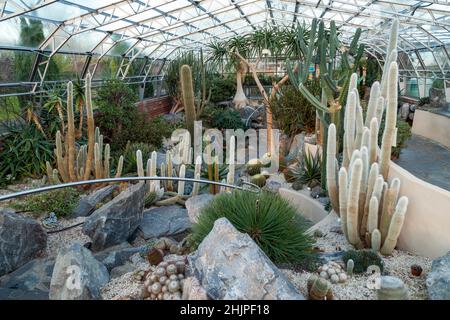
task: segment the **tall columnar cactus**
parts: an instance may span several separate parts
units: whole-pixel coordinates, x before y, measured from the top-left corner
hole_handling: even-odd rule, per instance
[[[194,123],[196,119],[196,115],[195,100],[193,83],[191,67],[187,65],[183,65],[180,70],[180,78],[182,94],[182,100],[184,105],[186,124],[188,130],[191,136],[191,141],[193,141],[194,135]]]
[[[110,145],[103,145],[103,137],[100,133],[99,129],[95,127],[92,109],[91,92],[91,78],[89,74],[86,77],[86,104],[88,144],[76,148],[73,97],[73,85],[70,81],[67,85],[67,126],[66,134],[64,138],[60,131],[57,131],[55,139],[55,151],[57,169],[53,169],[49,163],[46,163],[47,175],[50,183],[69,182],[88,180],[92,178],[101,179],[110,177]],[[116,171],[116,178],[121,175],[123,163],[123,155],[119,159]]]
[[[375,81],[372,89],[365,121],[362,117],[362,109],[359,103],[357,90],[354,81],[350,81],[346,110],[344,117],[344,145],[342,166],[339,171],[338,185],[336,185],[336,125],[331,123],[328,132],[327,163],[327,181],[330,198],[334,211],[338,212],[341,218],[343,231],[350,243],[356,247],[369,247],[380,252],[385,255],[391,254],[396,245],[403,224],[408,202],[406,197],[399,197],[400,185],[400,180],[395,178],[388,184],[388,177],[391,151],[395,138],[397,109],[398,79],[398,67],[396,61],[392,60],[389,67],[385,67],[388,73],[381,78],[387,80],[384,86]],[[385,127],[380,149],[378,145],[378,132],[384,110],[386,109]],[[394,22],[391,32],[391,37],[397,37],[398,23]],[[395,47],[391,47],[388,52],[391,58],[395,56]],[[386,96],[382,97],[383,87],[386,87]],[[356,75],[352,75],[352,79],[356,79]],[[391,39],[390,43],[397,43]]]
[[[317,19],[313,19],[309,35],[309,44],[306,44],[302,28],[299,28],[298,43],[299,47],[304,55],[304,59],[294,67],[287,60],[287,68],[290,81],[299,91],[316,109],[323,131],[323,148],[327,150],[327,144],[328,128],[330,123],[334,123],[336,127],[336,144],[334,148],[339,152],[346,142],[342,141],[343,131],[343,118],[348,94],[354,88],[356,88],[357,76],[352,74],[357,71],[364,49],[364,45],[357,45],[361,34],[361,29],[357,29],[348,49],[340,54],[341,67],[345,72],[345,77],[339,80],[335,79],[334,72],[336,67],[337,55],[342,45],[338,39],[336,24],[331,20],[329,33],[325,33],[325,27],[322,20],[319,24]],[[315,63],[315,57],[319,57],[320,74],[319,77],[322,87],[322,95],[320,99],[312,94],[306,87],[306,83],[309,77],[309,66]],[[331,168],[327,165],[322,167],[322,187],[326,189],[326,169]],[[324,152],[323,161],[328,164],[325,153]],[[354,63],[351,63],[349,56],[353,56]],[[362,112],[354,115],[362,118]],[[362,132],[358,132],[360,141],[362,138]]]

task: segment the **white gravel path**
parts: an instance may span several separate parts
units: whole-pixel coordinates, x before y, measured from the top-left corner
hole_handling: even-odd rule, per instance
[[[431,269],[432,260],[428,258],[414,255],[404,251],[394,250],[392,256],[383,257],[386,272],[390,275],[398,277],[404,281],[409,291],[409,298],[412,300],[420,300],[427,299],[426,294],[426,287],[425,283],[426,275]],[[349,278],[346,283],[333,284],[332,288],[335,300],[377,300],[376,290],[367,288],[367,284],[370,279],[368,274],[359,274]],[[339,249],[344,250],[353,249],[343,234],[330,231],[339,226],[336,216],[329,215],[329,216],[311,228],[311,232],[317,229],[323,232],[323,237],[317,238],[317,246],[325,252],[334,252]],[[307,279],[314,273],[308,272],[297,272],[290,270],[284,269],[282,270],[302,294],[306,297],[308,296],[306,287]],[[418,277],[413,276],[410,271],[410,267],[414,264],[419,264],[423,269],[422,275]]]

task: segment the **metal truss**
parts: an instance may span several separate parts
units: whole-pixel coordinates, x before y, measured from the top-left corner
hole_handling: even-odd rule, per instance
[[[67,48],[85,35],[98,35],[98,42],[87,52],[77,52],[87,55],[81,76],[89,72],[94,76],[103,58],[108,57],[119,44],[127,42],[127,49],[122,54],[116,77],[123,79],[127,78],[131,67],[139,59],[145,59],[138,76],[144,83],[154,75],[155,65],[159,61],[165,61],[177,53],[186,50],[196,50],[205,46],[213,40],[218,41],[249,32],[268,23],[292,27],[302,20],[308,24],[314,18],[320,19],[326,22],[335,21],[343,41],[348,43],[356,27],[361,27],[365,33],[361,42],[366,44],[366,52],[374,57],[382,65],[387,43],[387,30],[393,18],[399,19],[401,26],[399,38],[400,50],[410,59],[401,62],[401,71],[418,77],[423,72],[445,77],[450,74],[449,63],[442,63],[442,51],[449,61],[450,31],[450,0],[440,0],[402,1],[398,0],[205,0],[111,0],[104,5],[96,8],[89,4],[82,5],[73,0],[37,0],[33,1],[13,0],[0,0],[0,23],[17,23],[17,17],[41,20],[55,26],[40,46],[34,50],[37,54],[34,68],[30,73],[30,83],[40,84],[31,86],[34,92],[44,84],[51,59],[58,53],[68,52]],[[67,19],[56,20],[54,15],[45,16],[45,10],[52,11],[57,6],[70,8],[84,13]],[[435,69],[429,69],[421,54],[422,50],[432,52],[427,57],[435,60]],[[411,69],[415,55],[420,63]]]

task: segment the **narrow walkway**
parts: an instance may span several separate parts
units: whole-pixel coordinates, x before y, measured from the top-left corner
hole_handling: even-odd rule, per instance
[[[413,135],[407,142],[406,148],[402,149],[399,159],[395,161],[398,165],[407,170],[412,174],[421,179],[446,190],[450,191],[450,150],[432,141],[417,135]]]

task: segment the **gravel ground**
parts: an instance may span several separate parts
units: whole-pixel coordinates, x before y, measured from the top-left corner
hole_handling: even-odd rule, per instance
[[[142,258],[138,253],[130,257],[130,261],[133,265],[135,267],[135,271],[126,273],[119,277],[111,279],[106,285],[101,288],[101,294],[104,300],[137,300],[142,299],[142,282],[137,279],[137,273],[151,269],[152,269],[153,271],[154,267],[150,266],[148,262]]]
[[[86,235],[82,233],[82,225],[69,229],[61,232],[48,234],[47,245],[47,256],[56,256],[61,249],[70,247],[73,243],[78,243],[82,245],[88,242],[90,242],[90,238]],[[87,217],[80,217],[73,219],[58,219],[58,226],[48,231],[58,230],[74,225],[84,222]]]
[[[398,277],[404,281],[409,291],[409,298],[412,300],[420,300],[427,299],[425,282],[427,273],[431,270],[431,266],[432,260],[424,257],[413,255],[404,251],[394,250],[393,255],[388,257],[383,257],[386,272],[390,275]],[[353,275],[344,283],[333,284],[332,288],[335,300],[377,300],[376,290],[367,288],[367,285],[371,280],[368,274]],[[323,233],[323,237],[317,238],[317,246],[325,252],[334,252],[340,250],[354,249],[347,241],[342,233],[335,232],[339,224],[336,216],[332,214],[323,220],[310,229],[311,233],[318,228]],[[301,293],[306,297],[308,296],[306,287],[307,279],[314,273],[308,272],[296,272],[292,270],[284,269],[282,271],[292,282]],[[414,264],[419,264],[423,269],[422,275],[418,278],[410,274],[410,267]]]

